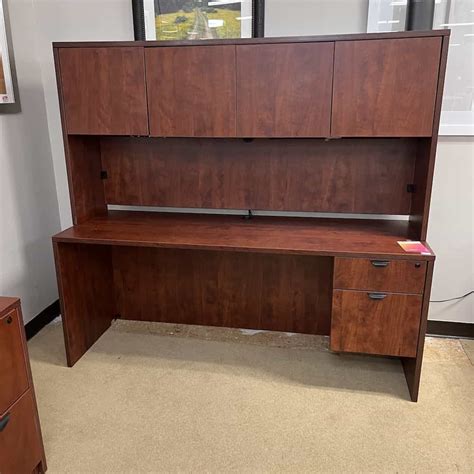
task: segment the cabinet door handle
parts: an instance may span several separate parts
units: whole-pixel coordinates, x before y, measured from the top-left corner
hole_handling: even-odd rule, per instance
[[[387,294],[383,293],[373,292],[371,293],[367,293],[369,298],[375,300],[382,300],[386,298]]]
[[[0,432],[2,432],[6,427],[10,419],[10,414],[8,413],[1,419],[0,420]]]
[[[371,260],[372,265],[375,267],[379,268],[386,267],[388,266],[390,262],[386,260]]]

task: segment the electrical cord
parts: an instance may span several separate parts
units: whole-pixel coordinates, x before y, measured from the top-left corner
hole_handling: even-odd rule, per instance
[[[470,295],[474,293],[474,290],[472,290],[461,296],[451,298],[440,300],[430,300],[431,303],[440,303],[452,301],[459,300],[463,299]]]

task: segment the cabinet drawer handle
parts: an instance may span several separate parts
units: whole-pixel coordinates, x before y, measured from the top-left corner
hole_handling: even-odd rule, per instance
[[[387,294],[383,293],[373,292],[371,293],[367,293],[369,298],[375,300],[382,300],[386,298]]]
[[[386,267],[388,266],[390,262],[386,260],[371,260],[371,262],[374,267],[381,268]]]
[[[0,420],[0,432],[2,432],[6,427],[10,419],[10,414],[8,413],[1,419]]]

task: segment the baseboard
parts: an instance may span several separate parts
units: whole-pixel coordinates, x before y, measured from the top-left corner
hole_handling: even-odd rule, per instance
[[[449,322],[445,321],[437,321],[429,320],[427,327],[427,335],[434,335],[454,337],[467,338],[474,338],[474,324],[472,323]]]
[[[34,336],[44,327],[60,315],[60,309],[59,300],[58,299],[31,320],[25,325],[25,329],[27,341]]]

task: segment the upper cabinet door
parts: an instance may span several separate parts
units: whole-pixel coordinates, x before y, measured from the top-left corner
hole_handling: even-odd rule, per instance
[[[180,137],[235,137],[235,46],[194,46],[145,48],[150,131],[151,136]]]
[[[243,45],[237,46],[237,135],[244,137],[328,137],[330,132],[331,95],[333,68],[334,43],[301,43],[299,44],[277,44]]]
[[[331,135],[336,136],[396,136],[431,136],[433,123],[441,48],[441,38],[437,37],[419,38],[350,41],[336,42]]]
[[[60,74],[66,129],[69,134],[114,135],[148,135],[148,123],[145,86],[144,53],[141,47],[106,47],[102,48],[61,48],[59,52]]]

